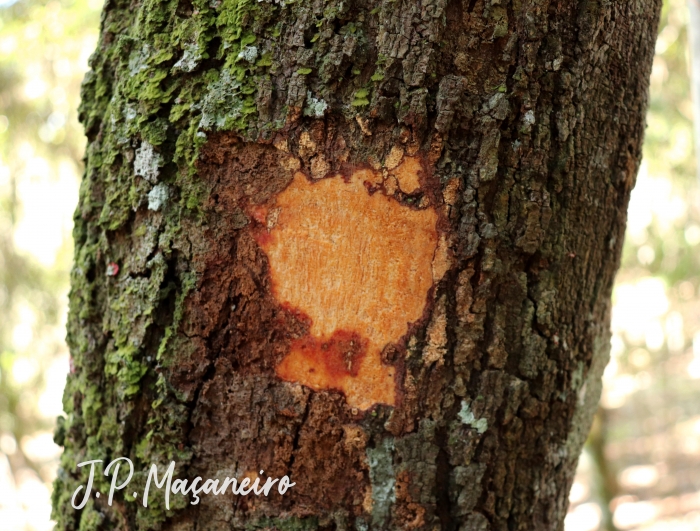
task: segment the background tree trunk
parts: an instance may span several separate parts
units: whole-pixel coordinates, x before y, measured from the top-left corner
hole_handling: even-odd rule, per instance
[[[66,448],[53,495],[58,529],[262,529],[561,530],[576,462],[599,399],[601,373],[608,359],[610,294],[623,240],[626,207],[640,161],[648,83],[661,1],[589,0],[300,0],[285,5],[283,0],[108,0],[103,13],[101,38],[84,83],[81,115],[89,141],[74,234],[76,245],[68,333],[73,362],[55,440]],[[166,512],[162,495],[150,497],[148,509],[131,492],[142,493],[149,465],[177,461],[177,477],[290,476],[297,484],[282,497],[205,496],[197,506],[180,496]],[[128,456],[136,462],[136,478],[110,508],[104,495],[73,511],[69,498],[82,481],[77,462]],[[95,489],[108,492],[107,478],[99,477]]]

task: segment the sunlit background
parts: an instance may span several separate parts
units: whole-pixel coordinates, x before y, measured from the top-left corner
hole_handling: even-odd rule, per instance
[[[693,151],[693,107],[689,91],[688,11],[684,0],[666,0],[652,75],[645,158],[631,202],[623,263],[614,293],[612,360],[604,376],[605,387],[601,406],[581,460],[566,523],[566,531],[627,530],[700,531],[700,209],[700,190]],[[0,526],[3,531],[51,530],[50,515],[50,491],[60,449],[52,442],[53,421],[61,412],[61,395],[69,363],[64,329],[72,245],[70,237],[73,211],[77,200],[84,138],[76,117],[80,84],[96,42],[101,0],[0,0]]]

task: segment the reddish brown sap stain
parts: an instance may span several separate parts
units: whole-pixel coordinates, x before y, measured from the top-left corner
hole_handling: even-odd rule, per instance
[[[284,379],[293,379],[300,370],[306,374],[306,385],[316,388],[330,388],[343,389],[348,378],[354,378],[358,376],[360,369],[360,365],[367,352],[369,341],[355,332],[340,330],[334,332],[330,338],[317,338],[310,335],[293,342],[292,351],[298,353],[298,357],[289,356],[282,361],[277,369],[278,375]]]
[[[277,375],[284,380],[297,382],[317,390],[336,389],[344,392],[349,405],[365,410],[378,403],[393,405],[396,400],[395,368],[381,363],[381,352],[387,344],[398,341],[407,333],[409,325],[422,317],[429,290],[433,283],[433,262],[438,251],[437,212],[431,207],[419,210],[409,208],[383,193],[368,193],[367,182],[381,183],[381,174],[365,169],[355,172],[347,181],[338,176],[311,182],[301,173],[297,173],[292,183],[277,196],[274,203],[254,210],[253,217],[265,227],[255,237],[269,259],[273,294],[280,304],[309,318],[309,335],[293,342],[290,352],[277,367]],[[406,159],[399,168],[404,182],[419,183],[420,162],[416,159]]]

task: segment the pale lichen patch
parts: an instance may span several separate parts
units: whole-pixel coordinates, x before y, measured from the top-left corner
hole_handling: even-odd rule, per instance
[[[383,525],[390,515],[390,510],[396,499],[395,487],[396,482],[393,464],[393,460],[394,442],[392,438],[386,438],[375,448],[367,448],[367,458],[369,466],[369,473],[372,491],[372,523],[378,527]]]
[[[198,128],[206,130],[229,128],[242,115],[243,107],[243,101],[240,94],[241,82],[228,70],[223,70],[220,74],[219,79],[210,83],[206,94],[200,101],[193,105],[193,109],[201,109],[201,116]]]
[[[169,197],[169,191],[167,185],[160,183],[153,187],[153,189],[149,192],[148,197],[148,210],[159,211],[166,202]]]
[[[134,76],[143,71],[148,69],[148,60],[152,49],[150,45],[145,42],[140,49],[133,50],[129,56],[128,67],[130,75]]]
[[[484,418],[476,419],[473,412],[471,410],[469,405],[466,401],[462,401],[461,409],[458,413],[458,417],[462,423],[476,429],[479,434],[483,434],[488,428],[488,421]]]
[[[202,58],[201,54],[197,45],[195,44],[191,44],[186,46],[182,56],[173,66],[173,70],[177,70],[188,73],[194,71],[197,67]]]
[[[306,106],[304,110],[304,116],[311,116],[316,118],[320,118],[324,116],[325,112],[328,108],[328,104],[322,99],[314,97],[312,93],[309,91],[307,91]]]
[[[157,180],[159,174],[160,168],[163,164],[163,159],[161,155],[155,151],[154,147],[148,141],[143,141],[137,150],[134,162],[134,170],[136,175],[143,177],[150,182],[155,183]]]
[[[258,55],[258,51],[257,47],[253,46],[246,46],[238,53],[238,58],[252,63],[257,59]]]

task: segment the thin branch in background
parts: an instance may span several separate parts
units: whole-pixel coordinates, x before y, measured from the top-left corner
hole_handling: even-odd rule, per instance
[[[601,531],[618,531],[613,520],[613,513],[611,509],[611,503],[620,491],[613,465],[608,459],[605,452],[605,448],[607,440],[608,420],[607,410],[600,406],[595,417],[587,443],[588,449],[594,465],[595,488],[602,513]]]
[[[700,117],[700,0],[688,0],[689,16],[688,32],[689,36],[690,58],[690,66],[691,90],[693,103],[694,117],[693,121],[694,125],[694,134],[695,156],[697,161],[700,157],[700,120],[697,118]],[[698,178],[700,181],[700,165],[697,165],[697,172]]]

